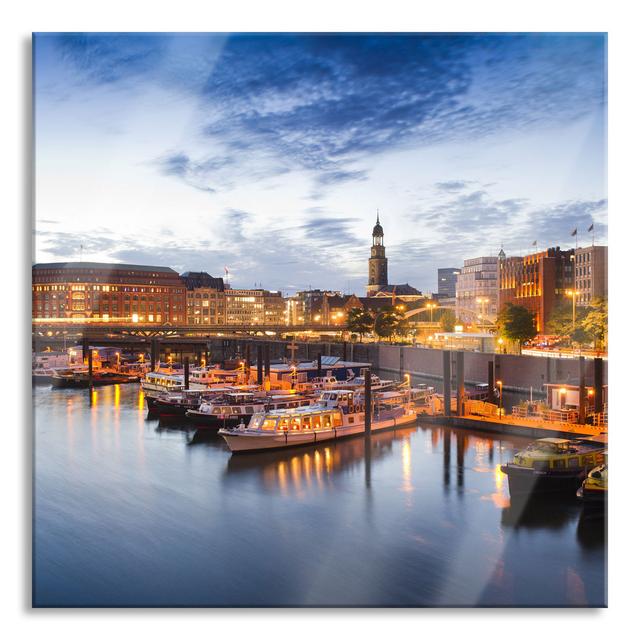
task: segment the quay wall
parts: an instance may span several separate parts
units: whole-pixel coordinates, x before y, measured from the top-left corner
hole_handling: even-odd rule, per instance
[[[492,354],[464,351],[464,381],[473,384],[488,382],[488,362],[494,362],[495,380],[503,380],[505,390],[529,392],[532,387],[534,392],[540,393],[544,391],[544,384],[551,383],[577,384],[579,377],[579,358],[560,358],[502,354]],[[374,369],[384,375],[401,376],[408,373],[419,381],[442,381],[443,350],[418,347],[390,345],[375,343],[346,343],[346,360],[371,362]],[[271,359],[290,357],[289,343],[277,340],[239,340],[230,340],[225,350],[228,357],[239,349],[242,354],[243,345],[249,343],[253,354],[258,344],[269,344]],[[297,342],[296,358],[301,359],[314,359],[319,353],[341,357],[345,354],[344,343]],[[585,359],[587,385],[593,385],[593,359]],[[456,352],[451,352],[452,374],[456,374]],[[608,362],[603,361],[604,383],[607,384]]]

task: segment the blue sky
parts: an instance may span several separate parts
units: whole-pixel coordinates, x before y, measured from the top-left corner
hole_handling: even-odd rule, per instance
[[[36,261],[97,260],[169,265],[179,270],[205,270],[219,276],[228,265],[233,287],[261,285],[288,293],[311,286],[364,292],[372,227],[378,207],[385,232],[390,282],[408,282],[426,292],[436,287],[436,268],[461,265],[464,258],[496,254],[502,244],[509,255],[528,251],[535,239],[539,246],[572,246],[571,230],[578,226],[581,245],[592,242],[586,228],[594,221],[598,244],[607,240],[606,129],[606,37],[598,34],[478,35],[114,34],[37,34],[34,40],[36,159]]]

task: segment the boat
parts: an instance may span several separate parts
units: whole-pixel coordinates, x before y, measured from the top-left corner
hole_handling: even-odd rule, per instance
[[[221,400],[204,401],[197,409],[190,409],[186,411],[186,417],[196,425],[216,428],[237,426],[242,422],[251,420],[254,415],[265,411],[289,409],[308,405],[312,402],[310,398],[295,394],[277,395],[262,395],[249,392],[231,392],[222,394]]]
[[[355,376],[344,381],[338,382],[335,386],[335,388],[353,390],[364,389],[365,383],[365,377],[363,376]],[[371,374],[371,391],[377,391],[390,388],[402,384],[395,380],[381,380],[376,374]]]
[[[70,365],[72,366],[60,367],[56,367],[38,366],[32,370],[32,383],[37,384],[51,384],[54,374],[62,374],[74,372],[83,372],[88,373],[88,367],[85,365]]]
[[[319,400],[313,404],[293,409],[271,410],[253,416],[247,425],[241,424],[234,428],[223,428],[219,430],[232,453],[251,452],[305,445],[363,434],[365,430],[364,393],[352,390],[333,390],[322,392]],[[416,421],[416,413],[410,406],[407,392],[391,392],[381,394],[374,394],[374,404],[371,419],[371,432],[406,425]]]
[[[208,390],[194,389],[174,391],[165,391],[159,394],[145,395],[148,410],[151,415],[158,417],[184,417],[187,409],[197,409],[204,400],[211,398],[225,390],[230,391],[234,389],[231,387],[225,387],[224,389]]]
[[[604,453],[604,463],[593,468],[588,474],[576,494],[579,499],[586,503],[598,504],[602,504],[606,501],[608,490],[608,459],[607,450]]]
[[[137,376],[131,376],[109,371],[98,371],[89,376],[88,370],[81,370],[83,371],[55,372],[51,378],[52,387],[57,388],[86,388],[100,386],[138,382]]]
[[[575,492],[592,468],[603,463],[606,444],[601,438],[581,438],[573,440],[558,438],[543,438],[535,441],[516,454],[513,462],[501,465],[500,470],[508,476],[510,495],[519,495],[541,492]]]
[[[146,374],[140,383],[145,396],[153,398],[161,395],[166,392],[178,392],[184,390],[184,376],[179,374],[162,372],[163,371],[154,371]]]
[[[185,389],[183,369],[178,372],[174,369],[159,368],[155,371],[147,373],[141,381],[141,388],[147,397],[156,398],[167,392],[179,392]],[[225,389],[237,382],[239,374],[236,370],[232,371],[221,369],[217,367],[198,367],[190,369],[189,376],[189,388],[195,390]]]

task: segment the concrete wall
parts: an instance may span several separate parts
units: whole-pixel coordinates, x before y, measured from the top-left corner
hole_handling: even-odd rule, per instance
[[[505,390],[529,391],[530,387],[535,391],[542,391],[545,383],[578,383],[579,373],[579,359],[541,357],[514,355],[477,353],[466,351],[464,358],[464,379],[470,383],[487,383],[488,361],[495,361],[495,380],[502,380]],[[442,350],[370,343],[347,343],[347,359],[362,362],[372,362],[373,368],[384,374],[398,376],[407,373],[414,377],[437,380],[442,379]],[[216,355],[226,351],[226,357],[230,357],[238,350],[244,355],[244,344],[250,343],[252,359],[255,358],[257,344],[269,344],[272,361],[289,355],[288,342],[272,340],[227,340],[227,346],[222,350],[220,343],[223,338],[212,341]],[[343,356],[343,343],[310,343],[298,342],[297,359],[314,359],[320,351],[323,355]],[[586,385],[593,385],[593,359],[586,359]],[[608,362],[604,361],[604,383],[607,383]],[[452,374],[455,374],[455,352],[452,352]]]

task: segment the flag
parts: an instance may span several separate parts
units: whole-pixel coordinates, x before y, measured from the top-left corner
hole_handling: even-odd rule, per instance
[[[577,228],[576,228],[572,231],[571,236],[574,237],[572,236],[577,236]]]
[[[537,247],[537,240],[534,240],[534,242],[532,244],[533,247]]]
[[[225,275],[228,275],[229,273],[229,269],[226,265],[224,268]]]
[[[592,232],[594,228],[594,224],[593,223],[589,226],[588,231],[588,232]]]

